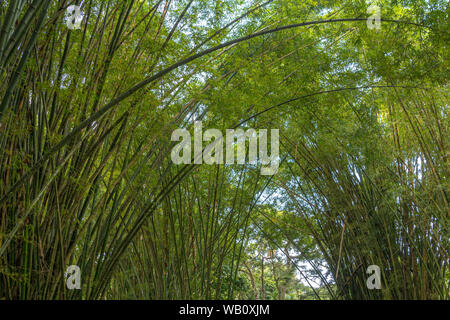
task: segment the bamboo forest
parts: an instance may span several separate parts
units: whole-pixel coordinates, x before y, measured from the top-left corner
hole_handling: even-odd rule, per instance
[[[0,0],[0,300],[446,300],[450,299],[449,226],[449,2],[445,0]]]

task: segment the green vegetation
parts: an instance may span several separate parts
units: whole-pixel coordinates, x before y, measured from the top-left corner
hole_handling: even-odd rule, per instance
[[[448,0],[373,1],[381,7],[381,28],[367,28],[369,1],[257,0],[4,0],[0,5],[0,299],[449,299],[449,189]],[[171,133],[180,127],[192,131],[195,120],[202,120],[204,128],[280,129],[280,170],[273,176],[260,175],[260,164],[230,165],[174,165],[171,159]],[[81,290],[68,290],[64,273],[71,264],[81,269]],[[366,285],[368,265],[380,266],[382,290],[369,290]],[[83,19],[79,29],[69,29],[67,7],[80,4]]]

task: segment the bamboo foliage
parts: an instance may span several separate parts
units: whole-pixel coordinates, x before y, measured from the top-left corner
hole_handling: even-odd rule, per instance
[[[381,263],[386,277],[383,298],[449,298],[445,282],[448,275],[448,185],[447,96],[439,86],[437,82],[416,83],[382,75],[382,81],[368,81],[357,72],[339,82],[331,69],[342,70],[358,53],[348,51],[342,43],[348,39],[369,38],[362,30],[367,18],[356,13],[357,5],[338,0],[331,10],[326,3],[314,7],[295,1],[181,1],[13,0],[0,3],[0,299],[210,299],[235,298],[242,284],[243,274],[251,275],[248,250],[260,225],[259,216],[271,222],[261,198],[264,193],[285,190],[291,211],[296,213],[318,246],[335,279],[328,279],[308,254],[298,254],[311,265],[329,296],[362,299],[380,297],[365,289],[364,277],[356,271],[370,263]],[[284,164],[279,177],[267,180],[258,175],[258,166],[175,166],[170,159],[172,130],[182,127],[190,130],[197,119],[217,128],[280,127],[283,133]],[[334,126],[322,125],[319,136],[298,128],[330,120],[324,113],[332,97],[340,97],[341,104],[382,101],[389,119],[371,130],[382,130],[376,141],[392,146],[385,156],[365,164],[362,155],[324,142]],[[395,17],[382,19],[387,26],[403,30],[402,46],[422,32],[431,37],[444,34],[438,26]],[[69,265],[78,265],[82,271],[82,290],[67,290],[64,275]],[[288,274],[302,271],[278,238],[263,232],[263,237],[289,259]],[[84,15],[80,30],[67,28],[67,7],[78,4]],[[299,240],[287,230],[279,226],[287,247],[302,251]],[[270,260],[273,276],[280,280],[275,261],[262,258],[260,296],[265,298],[264,263]],[[324,103],[307,114],[297,114],[296,107],[315,98]],[[347,146],[349,137],[334,133],[338,145]],[[375,69],[383,63],[373,63],[368,56],[365,61]],[[291,12],[290,5],[296,7],[301,18]],[[366,153],[380,151],[378,144]],[[436,71],[445,64],[438,60]]]
[[[288,193],[301,219],[306,220],[309,228],[331,266],[339,295],[348,299],[448,299],[448,286],[445,280],[448,258],[448,207],[444,177],[448,175],[447,157],[445,153],[445,130],[437,129],[446,121],[436,104],[440,93],[433,98],[419,91],[409,97],[398,94],[397,100],[389,102],[390,115],[383,122],[388,132],[386,138],[395,140],[393,150],[387,149],[385,140],[383,153],[388,160],[385,167],[372,167],[359,157],[349,155],[325,154],[320,151],[320,143],[316,141],[313,145],[290,142],[288,147],[295,161],[291,169],[301,177],[297,191],[290,190],[286,184],[282,185]],[[379,292],[366,289],[365,270],[371,264],[382,266],[383,290]],[[435,110],[429,119],[424,110]],[[410,149],[417,144],[416,139],[422,141],[418,149]],[[407,133],[399,133],[400,123]],[[432,151],[425,149],[425,145],[434,147]],[[313,201],[310,194],[316,194]],[[428,130],[423,129],[426,122]]]
[[[148,9],[132,1],[122,2],[84,2],[82,7],[88,16],[97,14],[94,24],[83,24],[81,31],[70,31],[61,23],[44,23],[45,18],[49,21],[60,21],[69,2],[32,2],[27,7],[24,2],[9,2],[2,29],[2,67],[6,70],[2,103],[2,145],[11,152],[2,153],[2,208],[0,254],[2,261],[2,296],[9,298],[94,298],[103,297],[109,286],[112,276],[126,250],[141,231],[147,221],[165,202],[167,196],[192,168],[166,177],[168,168],[159,173],[166,164],[170,144],[161,137],[186,115],[174,113],[175,117],[169,126],[150,132],[136,130],[142,127],[142,111],[131,113],[125,110],[133,105],[128,103],[121,111],[102,117],[87,117],[88,113],[96,114],[99,105],[104,103],[105,97],[121,90],[122,84],[135,78],[137,73],[112,74],[115,55],[126,56],[125,41],[139,37],[138,33],[150,34],[156,48],[151,49],[141,41],[134,49],[132,56],[140,59],[126,60],[129,70],[143,69],[145,73],[152,72],[162,58],[177,28],[192,3],[187,3],[172,30],[164,37],[166,10],[157,22],[156,13],[162,8],[168,9],[170,2],[159,1]],[[69,264],[77,264],[82,268],[86,286],[82,296],[65,289],[64,272]],[[149,92],[135,96],[133,104],[167,99],[172,92],[183,89],[185,81],[168,89],[160,98]],[[20,137],[16,135],[17,129],[27,127],[26,122],[30,127],[29,134]],[[156,114],[144,118],[155,124],[160,116]],[[36,67],[29,64],[31,52],[36,56]],[[138,134],[145,134],[148,140],[144,143],[137,138]],[[21,41],[26,46],[24,50],[14,50]],[[15,23],[23,8],[25,12],[19,24]],[[72,138],[81,133],[76,141],[66,137],[70,131]],[[111,106],[125,99],[122,94]],[[225,238],[223,246],[229,246],[230,242]],[[35,46],[39,34],[42,40]],[[55,144],[59,138],[66,136],[63,140]],[[200,264],[211,263],[203,259]],[[238,18],[227,26],[238,22]],[[184,76],[189,79],[193,74]]]

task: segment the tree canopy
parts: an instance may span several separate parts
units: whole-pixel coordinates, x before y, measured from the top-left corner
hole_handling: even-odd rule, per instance
[[[448,117],[449,43],[447,0],[364,1],[262,0],[4,0],[0,5],[0,299],[449,299]],[[260,175],[261,162],[241,164],[173,164],[171,132],[182,127],[193,134],[195,121],[202,121],[204,129],[279,129],[280,169],[272,176]],[[67,267],[77,265],[82,272],[81,290],[69,290],[66,285]],[[366,285],[368,265],[380,266],[382,290],[370,290]],[[374,29],[369,24],[374,4],[380,9],[380,25]]]

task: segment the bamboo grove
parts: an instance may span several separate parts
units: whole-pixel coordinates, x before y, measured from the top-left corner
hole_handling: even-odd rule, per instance
[[[0,299],[449,299],[448,114],[448,2],[441,0],[374,1],[381,7],[381,28],[367,28],[369,1],[257,0],[0,0]],[[259,175],[259,164],[231,165],[175,165],[171,160],[171,133],[179,127],[192,131],[195,120],[211,128],[275,128],[280,130],[280,169],[274,176]],[[70,290],[65,286],[66,268],[76,264],[82,272],[82,290]],[[381,267],[382,290],[369,290],[366,285],[368,265]],[[79,29],[68,28],[68,7],[78,5],[83,15]]]

